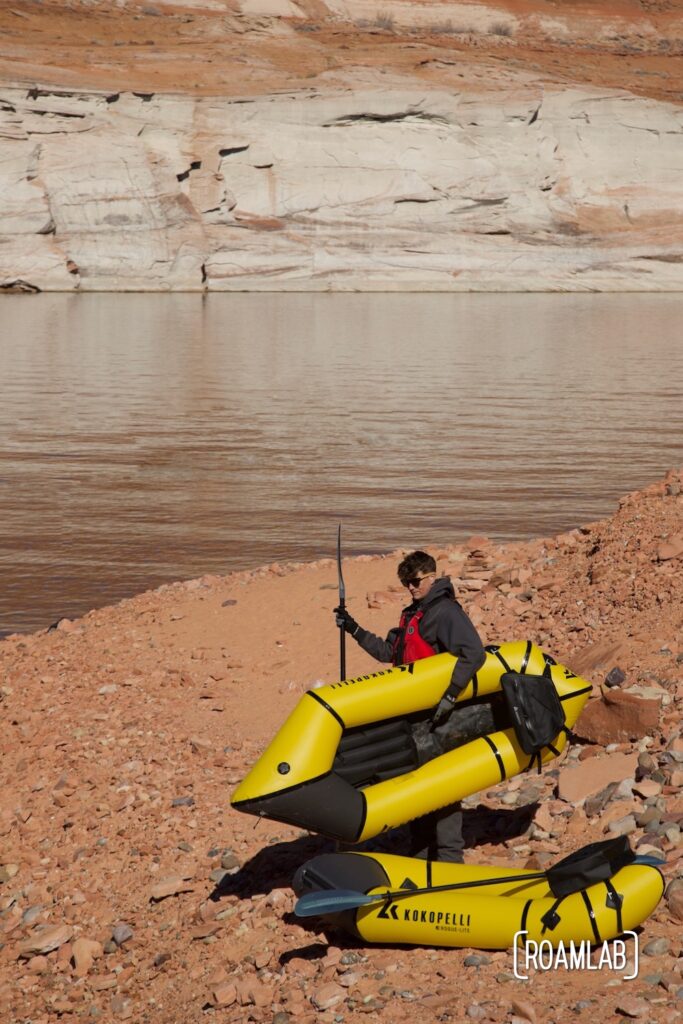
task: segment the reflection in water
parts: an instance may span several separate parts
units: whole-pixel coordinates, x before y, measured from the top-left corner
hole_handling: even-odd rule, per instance
[[[454,542],[476,532],[503,539],[547,535],[611,513],[617,497],[683,462],[683,357],[679,343],[683,295],[121,295],[8,296],[1,299],[0,513],[2,517],[0,631],[33,629],[168,580],[280,561],[334,555],[336,523],[342,520],[348,553]]]

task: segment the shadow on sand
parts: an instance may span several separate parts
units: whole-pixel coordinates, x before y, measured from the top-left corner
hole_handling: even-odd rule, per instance
[[[290,841],[277,842],[264,846],[234,874],[226,875],[208,897],[215,902],[228,895],[248,899],[258,894],[266,894],[275,889],[288,887],[296,870],[306,861],[316,856],[342,849],[354,852],[378,852],[408,855],[410,832],[406,825],[364,843],[341,847],[334,841],[321,836],[307,834]],[[475,848],[479,843],[501,844],[526,832],[538,807],[538,802],[511,809],[493,809],[481,806],[463,811],[463,833],[467,848]]]

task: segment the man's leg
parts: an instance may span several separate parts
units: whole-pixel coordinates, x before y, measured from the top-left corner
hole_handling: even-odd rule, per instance
[[[434,812],[409,822],[410,838],[410,844],[409,855],[421,859],[433,859],[435,851],[435,816]]]
[[[435,860],[454,863],[464,863],[464,843],[462,831],[463,816],[460,803],[454,803],[434,813],[435,822],[434,827],[436,843]]]

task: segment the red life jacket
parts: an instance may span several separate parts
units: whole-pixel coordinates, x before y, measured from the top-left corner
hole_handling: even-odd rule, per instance
[[[408,614],[405,610],[402,614],[396,639],[393,646],[392,661],[394,665],[410,663],[423,658],[429,657],[437,653],[435,649],[423,639],[419,631],[419,623],[424,614],[424,610],[420,609],[409,618]]]

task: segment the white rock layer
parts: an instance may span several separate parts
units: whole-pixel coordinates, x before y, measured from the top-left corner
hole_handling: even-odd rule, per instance
[[[433,90],[395,79],[384,88],[342,87],[249,99],[83,93],[7,87],[0,89],[0,288],[55,290],[683,290],[683,109],[628,94],[584,89],[548,90],[533,81],[479,94]]]

